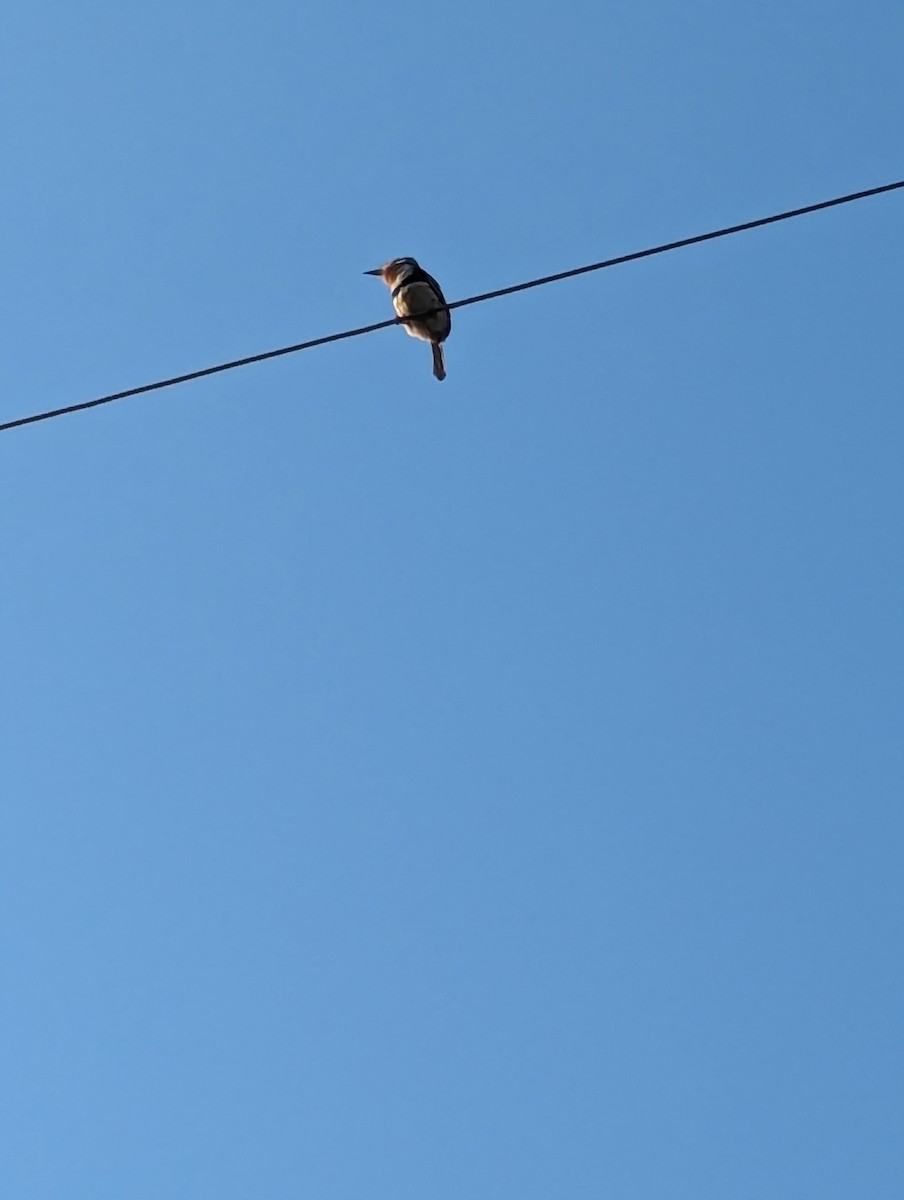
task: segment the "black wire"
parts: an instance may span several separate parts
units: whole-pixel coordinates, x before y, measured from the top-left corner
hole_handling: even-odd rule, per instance
[[[509,295],[551,283],[661,254],[805,215],[904,188],[904,179],[888,184],[848,194],[802,207],[667,243],[459,300],[446,305],[450,309],[456,309]],[[118,400],[166,388],[219,373],[383,329],[403,322],[398,317],[245,357],[75,404],[26,416],[0,424],[0,432],[100,406]]]
[[[0,432],[60,416],[82,411],[119,400],[170,387],[244,366],[378,330],[399,323],[398,319],[389,319],[378,323],[343,332],[337,333],[216,365],[104,396],[88,401],[38,413],[0,424]]]
[[[860,191],[773,215],[678,240],[595,263],[482,294],[452,303],[449,308],[462,307],[511,294],[565,279],[654,256],[678,249],[724,237],[881,194],[904,188],[904,179],[892,183]]]

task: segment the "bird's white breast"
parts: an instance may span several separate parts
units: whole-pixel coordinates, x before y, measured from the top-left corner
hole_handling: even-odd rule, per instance
[[[409,335],[423,340],[432,341],[447,335],[449,324],[448,314],[442,311],[432,312],[441,302],[430,285],[422,280],[403,286],[393,297],[393,304],[396,314],[401,317],[413,317],[421,313],[431,313],[419,322],[407,322],[404,326]]]

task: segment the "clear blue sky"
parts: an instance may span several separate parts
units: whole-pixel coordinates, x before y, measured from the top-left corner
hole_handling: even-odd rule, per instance
[[[445,385],[431,379],[428,350],[395,329],[0,437],[2,1072],[0,1193],[16,1200],[850,1200],[898,1200],[904,1166],[902,899],[904,492],[904,196],[897,194],[456,313]],[[0,64],[3,147],[0,420],[386,317],[388,293],[361,272],[394,255],[416,254],[454,298],[904,176],[904,13],[899,0],[706,2],[371,4],[19,3],[6,9]]]

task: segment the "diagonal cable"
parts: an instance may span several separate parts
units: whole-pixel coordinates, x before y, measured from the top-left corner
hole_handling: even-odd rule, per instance
[[[571,278],[755,229],[904,188],[904,179],[891,183],[855,192],[775,214],[677,240],[458,300],[446,305],[450,309],[461,308]],[[1,432],[101,406],[116,401],[171,387],[216,374],[380,330],[403,322],[398,317],[244,357],[78,403],[17,418],[0,424]]]

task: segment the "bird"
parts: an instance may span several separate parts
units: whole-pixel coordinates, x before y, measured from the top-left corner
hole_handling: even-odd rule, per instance
[[[439,284],[411,256],[391,260],[380,267],[363,273],[380,277],[390,290],[394,311],[402,320],[408,335],[431,343],[433,359],[433,374],[440,382],[446,378],[444,350],[442,344],[451,331],[451,315]]]

